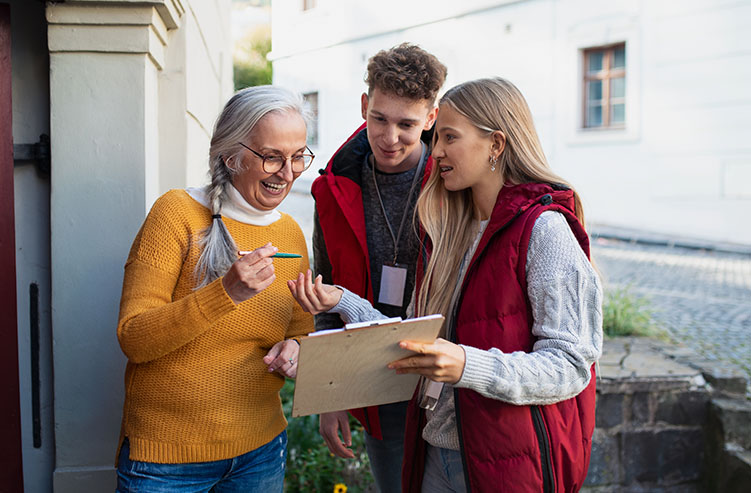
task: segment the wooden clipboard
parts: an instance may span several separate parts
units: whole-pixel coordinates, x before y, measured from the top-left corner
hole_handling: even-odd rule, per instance
[[[358,328],[327,331],[301,338],[299,357],[292,412],[293,417],[406,401],[411,398],[418,380],[418,375],[397,375],[395,371],[387,368],[388,363],[415,354],[398,346],[399,341],[410,340],[430,343],[436,339],[444,319],[443,315],[432,315],[424,317],[386,323],[372,322],[370,326]]]

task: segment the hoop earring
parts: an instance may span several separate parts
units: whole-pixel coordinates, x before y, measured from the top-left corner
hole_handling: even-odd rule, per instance
[[[492,156],[489,158],[491,166],[490,167],[491,172],[493,172],[496,170],[497,158],[498,157]]]

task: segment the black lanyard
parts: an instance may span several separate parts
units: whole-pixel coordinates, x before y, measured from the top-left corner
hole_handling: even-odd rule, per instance
[[[393,230],[388,218],[377,183],[375,171],[375,160],[373,160],[372,167],[372,176],[376,191],[384,218],[394,245],[394,250],[393,265],[397,266],[398,246],[409,207],[405,206],[398,231],[396,236],[394,236]],[[416,185],[423,173],[422,174],[426,160],[426,146],[422,142],[422,147],[420,160],[416,169],[407,199],[407,205],[410,204]]]

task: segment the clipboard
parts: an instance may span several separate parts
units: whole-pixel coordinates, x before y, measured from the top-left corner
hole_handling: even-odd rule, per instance
[[[406,401],[411,398],[420,376],[415,374],[397,375],[395,371],[387,368],[388,363],[415,354],[398,346],[401,340],[411,340],[431,343],[435,340],[445,318],[438,314],[401,321],[392,319],[356,324],[360,327],[317,332],[300,339],[300,348],[292,411],[293,417]]]

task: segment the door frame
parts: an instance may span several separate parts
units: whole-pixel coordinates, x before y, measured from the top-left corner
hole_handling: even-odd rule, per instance
[[[11,28],[10,5],[3,2],[0,6],[0,270],[3,274],[0,278],[0,387],[4,389],[4,398],[0,400],[0,420],[3,424],[0,428],[0,491],[23,491],[23,472],[18,360],[18,343],[15,241],[12,106]]]

